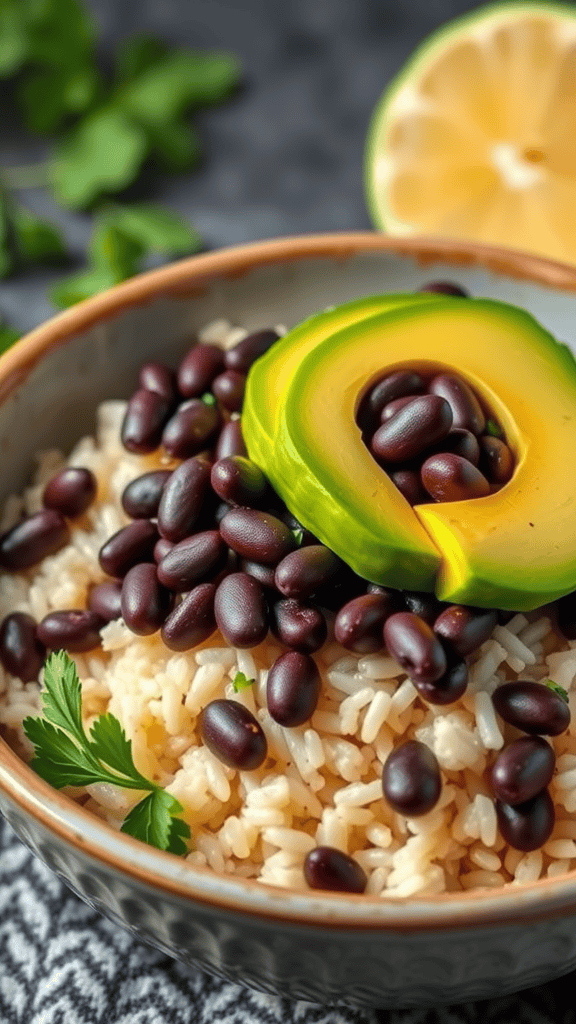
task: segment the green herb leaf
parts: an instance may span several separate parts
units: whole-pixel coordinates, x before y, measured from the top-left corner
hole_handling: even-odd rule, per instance
[[[170,256],[186,255],[199,250],[203,244],[200,235],[173,212],[149,203],[142,203],[121,207],[116,207],[113,214],[117,229],[140,245],[142,249]]]
[[[161,849],[185,855],[190,837],[190,827],[178,816],[184,809],[176,799],[139,773],[133,762],[131,744],[118,720],[111,714],[100,715],[95,721],[89,738],[85,732],[82,721],[81,686],[75,664],[63,650],[49,656],[44,667],[44,688],[42,698],[44,718],[29,716],[23,722],[24,732],[35,748],[35,755],[30,765],[43,779],[56,788],[86,786],[95,783],[104,782],[127,789],[150,791],[131,811],[121,830]]]
[[[58,282],[50,291],[50,297],[55,306],[62,308],[67,308],[107,289],[119,283],[123,278],[114,274],[111,268],[83,272],[73,275]]]
[[[300,546],[302,543],[304,535],[304,532],[302,528],[298,528],[291,530],[291,532],[297,545]]]
[[[20,332],[13,328],[0,322],[0,354],[1,354],[8,350],[20,337]]]
[[[92,725],[90,739],[90,750],[93,756],[113,770],[124,776],[134,784],[128,788],[149,789],[151,784],[136,769],[133,761],[131,741],[127,737],[119,721],[111,713],[98,716]],[[126,787],[126,783],[122,779],[121,785]]]
[[[183,50],[168,54],[124,87],[118,95],[118,102],[122,110],[140,124],[153,126],[169,122],[178,121],[183,112],[189,108],[218,103],[225,99],[239,81],[239,66],[236,58],[226,53],[193,52]]]
[[[146,33],[141,33],[132,36],[120,43],[116,56],[115,65],[115,77],[120,86],[136,78],[166,56],[170,51],[168,44]]]
[[[30,767],[42,778],[56,789],[68,786],[84,786],[103,781],[111,781],[107,775],[103,780],[103,774],[93,762],[91,757],[62,730],[54,726],[46,719],[27,717],[23,723],[24,732],[35,748],[36,756],[30,763]]]
[[[61,234],[58,229],[25,207],[19,206],[12,211],[12,222],[19,254],[24,261],[30,263],[42,263],[62,260],[66,254],[66,248]]]
[[[95,67],[64,67],[58,66],[39,70],[30,74],[18,85],[18,100],[28,126],[31,130],[40,134],[50,134],[55,132],[70,118],[85,114],[94,104],[103,91],[103,86],[99,75]]]
[[[243,672],[239,671],[236,674],[232,682],[234,692],[237,693],[253,685],[255,682],[255,678],[247,678]]]
[[[569,702],[569,696],[567,691],[561,686],[551,679],[545,680],[545,685],[559,696],[563,700],[568,704]]]
[[[217,404],[217,400],[215,396],[210,392],[206,392],[201,396],[201,400],[207,405],[211,406],[215,406]]]
[[[490,436],[498,438],[503,439],[504,435],[502,430],[496,421],[492,419],[487,419],[485,429],[486,433]]]
[[[190,839],[190,828],[184,821],[175,816],[183,811],[182,805],[172,796],[163,790],[157,789],[142,800],[130,811],[120,830],[159,849],[182,855],[188,852],[185,840]]]
[[[44,717],[54,725],[62,728],[68,732],[80,743],[85,743],[86,737],[82,723],[81,700],[81,684],[75,664],[65,651],[61,650],[50,654],[45,663],[43,672],[44,688],[42,695]]]
[[[58,201],[64,206],[78,209],[87,207],[103,193],[114,193],[127,187],[138,174],[146,155],[148,146],[145,132],[119,109],[113,106],[107,106],[88,116],[57,147],[50,168],[51,179]]]

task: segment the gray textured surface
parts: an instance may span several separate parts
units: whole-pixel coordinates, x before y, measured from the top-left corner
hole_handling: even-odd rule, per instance
[[[463,0],[140,0],[86,0],[103,31],[104,55],[114,41],[136,30],[149,30],[179,45],[230,49],[238,53],[244,65],[244,88],[229,104],[199,117],[205,152],[204,166],[191,175],[153,177],[148,191],[152,197],[180,211],[194,223],[211,248],[279,235],[330,230],[368,229],[369,225],[362,190],[362,152],[370,114],[382,90],[421,38],[447,19],[478,5]],[[22,330],[28,330],[49,316],[52,310],[45,296],[47,286],[58,275],[37,272],[0,285],[0,310]],[[25,198],[36,210],[58,221],[65,229],[72,250],[80,257],[89,232],[89,218],[59,212],[45,192],[31,191]],[[0,141],[0,164],[18,164],[35,158],[43,152],[38,142],[19,133],[15,125],[6,125]]]

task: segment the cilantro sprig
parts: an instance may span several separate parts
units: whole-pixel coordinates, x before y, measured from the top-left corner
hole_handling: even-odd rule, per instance
[[[111,714],[100,715],[94,722],[88,735],[82,723],[81,683],[74,663],[64,651],[51,653],[45,664],[42,703],[43,717],[29,716],[23,722],[24,732],[35,748],[35,756],[29,764],[37,774],[57,790],[67,786],[81,787],[103,782],[127,789],[149,792],[130,811],[123,823],[122,831],[159,849],[182,855],[188,852],[187,842],[190,838],[190,827],[178,816],[183,810],[182,805],[161,787],[141,775],[134,765],[131,744],[118,720]]]
[[[233,690],[237,693],[253,685],[255,682],[255,678],[248,678],[243,672],[238,671],[232,681]]]
[[[544,682],[547,687],[555,693],[563,700],[568,704],[569,702],[569,697],[568,693],[562,686],[551,679],[544,680]]]
[[[65,255],[65,244],[58,229],[26,207],[14,201],[10,193],[0,186],[0,277],[4,278],[19,270],[25,269],[28,265],[61,262]]]

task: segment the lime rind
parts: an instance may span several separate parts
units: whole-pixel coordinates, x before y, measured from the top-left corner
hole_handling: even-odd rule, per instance
[[[398,237],[412,235],[417,232],[411,225],[396,218],[387,205],[375,177],[375,167],[385,148],[384,140],[387,136],[389,110],[400,91],[414,78],[419,79],[423,71],[467,30],[489,31],[500,23],[519,21],[527,15],[537,14],[551,21],[576,21],[576,5],[543,2],[539,0],[519,0],[519,2],[491,3],[462,15],[439,27],[421,42],[386,88],[375,107],[369,122],[364,155],[364,191],[369,217],[376,228]]]

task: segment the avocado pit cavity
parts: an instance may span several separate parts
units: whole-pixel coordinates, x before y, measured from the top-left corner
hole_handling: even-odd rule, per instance
[[[513,476],[515,461],[512,451],[505,442],[503,430],[492,412],[487,415],[473,389],[455,373],[444,371],[425,375],[408,368],[385,376],[370,388],[359,404],[356,420],[361,429],[363,442],[406,500],[413,506],[430,502],[453,502],[485,497],[498,491]]]

